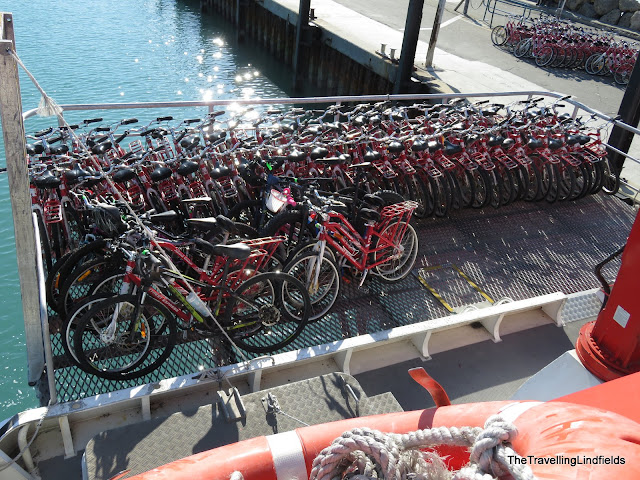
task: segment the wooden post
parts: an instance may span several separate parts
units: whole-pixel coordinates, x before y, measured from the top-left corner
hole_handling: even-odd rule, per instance
[[[410,0],[407,12],[401,54],[393,91],[394,94],[403,93],[408,93],[411,78],[414,64],[418,38],[419,36],[423,10],[424,0]]]
[[[9,183],[16,244],[18,272],[20,281],[28,361],[28,383],[33,386],[42,375],[44,367],[44,354],[39,302],[38,282],[36,270],[36,252],[26,156],[25,133],[22,115],[22,107],[17,64],[10,51],[15,51],[15,42],[13,28],[13,19],[11,13],[0,13],[0,86],[0,111],[5,149],[7,171]]]
[[[240,43],[244,42],[246,34],[247,17],[248,1],[246,0],[236,0],[235,19],[236,32],[237,40]]]
[[[292,63],[293,71],[293,87],[294,91],[299,91],[301,87],[303,75],[303,70],[305,67],[305,62],[307,47],[307,41],[306,34],[309,28],[309,22],[310,6],[311,0],[300,0],[298,13],[295,46],[294,54]]]
[[[438,6],[436,11],[433,28],[429,43],[428,50],[425,63],[426,67],[432,66],[434,53],[440,26],[444,11],[446,0],[439,0]]]

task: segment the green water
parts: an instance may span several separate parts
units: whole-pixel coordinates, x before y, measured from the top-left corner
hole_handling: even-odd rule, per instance
[[[200,15],[198,1],[170,0],[113,0],[106,2],[71,0],[8,0],[0,10],[13,13],[17,48],[20,58],[56,103],[89,103],[283,97],[288,96],[281,86],[288,87],[289,72],[270,58],[263,50],[250,45],[236,45],[232,27],[222,19]],[[0,173],[0,291],[2,295],[0,320],[0,421],[24,409],[39,406],[35,391],[27,385],[27,371],[24,333],[7,177]],[[70,123],[99,115],[113,122],[133,115],[148,122],[156,116],[170,114],[177,118],[195,117],[204,111],[175,110],[143,113],[139,111],[70,112],[67,116]],[[40,96],[25,74],[20,73],[24,110],[36,107]],[[33,118],[27,121],[25,126],[27,133],[55,124],[54,119]],[[0,137],[0,166],[5,166],[4,147]],[[252,73],[238,82],[238,73]]]

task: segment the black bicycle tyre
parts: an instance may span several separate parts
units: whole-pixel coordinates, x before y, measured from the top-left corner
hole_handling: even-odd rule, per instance
[[[307,324],[311,311],[311,301],[305,287],[301,282],[290,275],[279,272],[269,272],[256,275],[241,284],[227,303],[224,314],[223,326],[235,344],[240,348],[248,352],[265,354],[274,353],[282,349],[291,343],[300,335]],[[295,318],[284,309],[278,314],[286,318],[284,322],[280,322],[280,316],[274,325],[268,325],[260,319],[249,322],[237,314],[243,308],[247,309],[257,304],[248,305],[252,290],[258,288],[259,282],[267,282],[273,287],[273,305],[264,304],[254,308],[257,312],[252,315],[275,314],[274,309],[279,310],[277,303],[285,303],[285,283],[292,285],[302,297],[302,308],[300,316]],[[286,332],[281,340],[269,345],[264,345],[263,339],[269,339],[276,338],[272,327],[286,324],[290,327],[291,331]],[[240,330],[243,325],[248,325],[253,322],[252,331],[244,333]],[[266,296],[262,291],[252,294],[263,302],[266,300]],[[283,284],[274,287],[274,282]],[[261,334],[266,327],[266,334]]]
[[[171,354],[176,343],[178,332],[177,324],[173,316],[164,305],[150,297],[145,298],[144,308],[152,308],[163,316],[160,321],[149,326],[147,330],[149,338],[147,346],[138,357],[122,368],[96,368],[96,365],[92,365],[84,348],[83,340],[86,336],[95,338],[95,322],[98,314],[113,305],[127,304],[132,306],[137,304],[138,299],[137,295],[121,295],[107,299],[89,310],[78,322],[74,336],[74,348],[80,367],[86,372],[110,380],[128,380],[138,378],[152,372],[162,365]],[[154,353],[151,363],[146,361]],[[125,316],[123,323],[130,321]],[[156,354],[155,350],[160,350],[160,354]]]

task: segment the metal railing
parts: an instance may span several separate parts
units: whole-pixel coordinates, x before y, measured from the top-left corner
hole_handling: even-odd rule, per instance
[[[515,91],[513,92],[493,92],[466,94],[462,93],[410,95],[403,94],[397,95],[345,96],[293,98],[280,98],[241,100],[162,102],[82,104],[61,105],[63,112],[78,111],[105,110],[164,109],[192,107],[197,108],[204,107],[213,112],[216,107],[236,105],[241,106],[272,105],[336,104],[390,101],[394,102],[415,101],[441,102],[455,99],[518,98],[548,97],[553,100],[565,97],[562,93],[542,91]],[[563,103],[572,105],[571,114],[574,118],[578,115],[584,113],[599,118],[612,125],[616,125],[636,135],[640,135],[640,130],[625,124],[571,99],[564,99]],[[53,364],[51,358],[51,348],[46,319],[46,304],[44,304],[44,315],[42,336],[45,346],[44,352],[51,398],[55,401],[56,397]],[[640,160],[611,146],[605,144],[607,148],[620,154],[640,165]],[[37,109],[30,109],[23,114],[24,121],[37,115]],[[418,343],[425,344],[423,353],[427,353],[426,344],[431,333],[423,333],[425,337]],[[502,318],[491,328],[494,338],[498,336],[497,331]],[[27,345],[27,348],[38,348],[33,345]],[[432,328],[426,328],[425,332],[431,332]],[[341,358],[342,353],[335,352]],[[413,330],[412,335],[418,333]]]

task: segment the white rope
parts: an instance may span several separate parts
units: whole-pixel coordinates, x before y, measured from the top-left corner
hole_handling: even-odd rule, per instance
[[[403,480],[409,478],[417,480],[487,480],[510,473],[515,480],[535,480],[534,476],[529,466],[519,464],[512,465],[509,461],[509,456],[518,456],[509,445],[517,434],[516,427],[499,416],[492,416],[486,421],[484,429],[476,427],[449,428],[443,427],[417,431],[404,434],[387,434],[366,428],[359,428],[344,433],[318,455],[312,465],[310,480],[329,480],[346,478],[364,480],[379,478],[390,480]],[[422,449],[438,445],[471,446],[470,464],[457,472],[449,471],[443,461],[434,452],[423,452]]]
[[[35,78],[22,62],[13,49],[7,49],[10,54],[21,67],[31,80],[42,96],[38,108],[36,112],[38,116],[46,117],[55,115],[62,121],[62,109],[52,98],[48,96],[44,90],[39,84]]]
[[[398,480],[494,480],[509,473],[514,480],[536,480],[528,465],[521,461],[511,463],[509,459],[522,458],[509,446],[518,434],[515,426],[498,415],[494,415],[487,420],[484,427],[442,427],[415,431],[404,434],[388,434],[368,428],[358,428],[345,432],[317,455],[312,464],[310,480],[370,480],[375,479]],[[470,463],[456,472],[448,470],[443,460],[434,452],[421,450],[438,445],[471,446]],[[230,475],[230,480],[244,480],[242,473],[237,470]]]

